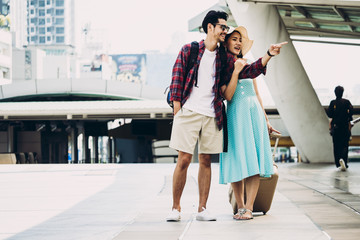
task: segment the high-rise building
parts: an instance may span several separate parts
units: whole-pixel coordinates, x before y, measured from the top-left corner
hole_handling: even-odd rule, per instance
[[[7,0],[9,2],[10,6],[6,18],[10,19],[10,31],[12,35],[12,43],[13,47],[17,48],[21,48],[27,45],[27,0],[11,0]],[[3,2],[6,1],[6,0],[2,0]],[[0,7],[3,8],[3,6]]]
[[[27,31],[28,33],[27,37],[28,45],[42,46],[67,45],[73,46],[75,43],[74,4],[74,0],[28,0],[27,2],[28,14],[27,12],[28,27]]]
[[[10,6],[9,5],[9,0],[0,0],[0,14],[5,16],[8,15]]]
[[[11,83],[12,79],[11,73],[12,69],[12,39],[10,31],[9,33],[10,25],[10,20],[9,13],[10,7],[9,0],[0,0],[0,85],[7,84]]]

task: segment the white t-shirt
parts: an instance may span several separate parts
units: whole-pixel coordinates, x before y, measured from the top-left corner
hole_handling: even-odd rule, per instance
[[[216,50],[212,52],[205,48],[204,53],[200,61],[197,78],[198,79],[197,84],[198,87],[195,86],[195,82],[192,91],[189,97],[185,103],[183,107],[194,112],[201,114],[206,116],[215,117],[215,111],[213,106],[213,102],[215,95],[213,92],[213,88],[215,81],[215,68],[216,70],[215,63],[216,55],[217,51]]]

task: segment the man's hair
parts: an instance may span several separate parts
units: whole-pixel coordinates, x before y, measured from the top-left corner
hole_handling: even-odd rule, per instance
[[[207,27],[209,23],[210,23],[215,26],[218,21],[218,19],[224,19],[226,22],[228,18],[228,14],[227,13],[223,11],[219,11],[211,10],[206,15],[202,23],[202,27],[205,33],[207,34]]]
[[[336,98],[342,98],[344,90],[345,89],[341,86],[337,86],[334,91],[336,96]]]

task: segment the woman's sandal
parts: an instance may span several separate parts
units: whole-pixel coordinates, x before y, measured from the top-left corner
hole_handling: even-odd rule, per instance
[[[233,219],[237,220],[241,220],[242,216],[246,211],[246,209],[244,208],[239,208],[237,213],[233,216]]]
[[[233,216],[234,219],[237,220],[249,220],[253,219],[253,214],[251,210],[243,208],[239,208],[241,209],[238,209],[238,213]],[[250,213],[250,217],[244,217],[244,215],[247,211],[248,212]]]
[[[244,217],[244,218],[239,219],[241,220],[249,220],[253,219],[253,212],[251,210],[247,209],[246,208],[243,214],[242,213],[242,217]],[[250,214],[250,217],[245,217],[243,215],[247,212],[251,213]]]

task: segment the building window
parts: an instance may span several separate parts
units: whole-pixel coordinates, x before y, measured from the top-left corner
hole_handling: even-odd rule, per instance
[[[7,15],[8,13],[8,8],[5,4],[2,8],[2,14]]]
[[[34,33],[35,31],[34,27],[31,27],[31,33]]]
[[[45,34],[45,28],[44,27],[40,27],[39,30],[39,34]]]
[[[64,0],[56,0],[56,6],[59,7],[63,7],[64,5]]]
[[[39,21],[39,25],[45,25],[45,19],[44,18],[40,18]]]
[[[47,23],[51,23],[51,18],[47,18],[46,21]]]
[[[49,5],[51,4],[51,0],[46,0],[46,4]]]
[[[47,8],[46,13],[51,15],[52,14],[52,10],[54,9],[48,9]]]
[[[35,24],[37,19],[35,18],[33,18],[29,21],[34,24]]]
[[[56,18],[55,23],[57,25],[64,25],[64,18]]]
[[[45,16],[45,10],[44,9],[40,9],[39,12],[39,16]]]
[[[56,34],[64,34],[64,27],[59,27],[57,28],[56,29]]]
[[[32,36],[31,38],[31,42],[36,42],[37,38],[37,36]]]
[[[45,0],[39,0],[39,7],[45,7]]]
[[[35,14],[34,13],[34,9],[31,9],[30,12],[31,15]]]
[[[45,43],[45,37],[39,37],[39,43]]]
[[[49,42],[51,41],[51,37],[49,35],[47,38],[48,43]]]
[[[64,9],[56,9],[56,16],[63,16],[64,14]]]
[[[57,36],[56,39],[56,43],[64,43],[65,41],[64,37],[62,36]]]

